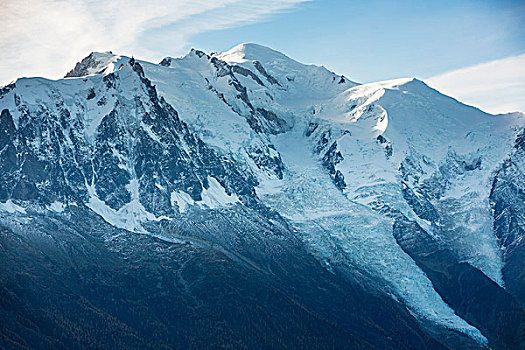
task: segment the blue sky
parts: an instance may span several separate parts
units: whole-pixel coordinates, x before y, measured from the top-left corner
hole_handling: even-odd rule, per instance
[[[359,82],[367,82],[413,76],[429,80],[439,88],[470,103],[492,111],[525,110],[525,25],[525,1],[511,0],[414,1],[294,0],[111,0],[2,0],[0,4],[2,27],[0,34],[0,86],[22,76],[61,77],[91,51],[110,51],[152,61],[160,61],[164,56],[182,56],[192,47],[208,51],[224,51],[242,42],[254,42],[272,47],[302,62],[319,64]],[[490,106],[482,103],[493,94],[506,94],[505,108],[501,103]],[[480,85],[505,87],[496,91],[484,91],[471,98]],[[491,79],[479,80],[480,76],[488,75]],[[458,81],[462,83],[462,89],[456,89]],[[475,69],[467,68],[485,63]],[[476,89],[467,84],[471,80]]]
[[[192,38],[192,43],[195,47],[211,50],[224,51],[240,42],[255,42],[268,45],[304,62],[321,64],[361,82],[366,82],[411,76],[426,78],[452,70],[510,56],[525,53],[525,1],[410,1],[351,1],[323,0],[300,4],[292,11],[275,15],[266,21],[234,28],[199,34]]]

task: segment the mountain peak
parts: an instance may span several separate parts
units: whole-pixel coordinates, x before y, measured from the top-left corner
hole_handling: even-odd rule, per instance
[[[318,94],[327,89],[326,82],[336,82],[339,84],[338,91],[358,84],[345,77],[336,74],[330,71],[326,67],[312,64],[305,64],[295,60],[278,51],[268,47],[253,43],[242,43],[225,52],[219,53],[212,53],[211,55],[231,64],[253,67],[260,72],[264,76],[268,76],[282,87],[290,85],[298,86],[307,84],[309,86],[307,90],[318,89]],[[305,93],[302,90],[300,94]]]
[[[263,61],[273,59],[278,59],[280,60],[285,59],[296,62],[290,58],[282,53],[271,48],[261,45],[253,43],[242,43],[225,52],[214,54],[214,56],[229,62],[241,63],[250,60],[254,60]]]
[[[66,78],[77,77],[81,77],[94,74],[99,74],[103,73],[107,74],[117,70],[120,65],[128,61],[128,57],[116,55],[109,51],[103,52],[92,52],[87,56],[75,65],[75,67],[65,75]]]

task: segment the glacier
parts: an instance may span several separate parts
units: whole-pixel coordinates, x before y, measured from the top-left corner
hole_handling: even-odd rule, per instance
[[[525,126],[525,114],[491,115],[442,94],[415,78],[360,84],[320,66],[302,64],[277,51],[255,44],[241,44],[226,52],[209,54],[193,49],[182,58],[167,57],[157,64],[107,52],[90,54],[62,79],[23,78],[0,89],[0,146],[1,164],[0,212],[28,216],[44,213],[65,217],[84,207],[116,229],[157,237],[165,241],[215,249],[262,272],[257,259],[235,251],[247,248],[241,231],[192,233],[186,227],[200,227],[195,223],[209,215],[241,216],[252,215],[272,229],[289,232],[328,272],[371,288],[404,306],[431,335],[434,327],[464,334],[479,346],[505,347],[482,319],[463,310],[456,300],[457,289],[449,288],[443,277],[455,274],[441,271],[440,263],[424,260],[438,251],[448,258],[447,267],[469,266],[496,293],[519,305],[519,285],[507,290],[509,276],[505,271],[509,257],[501,238],[506,234],[495,230],[503,201],[494,190],[509,157],[521,157],[515,146]],[[522,306],[511,307],[510,313],[520,314]],[[520,230],[513,244],[523,244]],[[398,227],[413,227],[399,234]],[[520,207],[520,201],[503,205]]]

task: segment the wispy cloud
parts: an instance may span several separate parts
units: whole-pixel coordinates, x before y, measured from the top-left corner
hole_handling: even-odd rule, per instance
[[[0,86],[20,76],[37,76],[60,77],[80,59],[91,51],[104,50],[111,50],[118,53],[131,54],[148,59],[157,59],[166,54],[178,54],[188,46],[191,36],[202,32],[216,30],[251,23],[262,20],[269,15],[294,8],[297,4],[309,0],[178,0],[174,1],[158,0],[115,0],[111,1],[93,0],[74,1],[64,0],[3,0],[0,4],[0,15],[2,19],[2,30],[0,30]]]
[[[518,111],[525,111],[525,54],[524,54],[464,68],[433,77],[426,80],[431,86],[466,103],[473,105],[491,113],[502,113]]]

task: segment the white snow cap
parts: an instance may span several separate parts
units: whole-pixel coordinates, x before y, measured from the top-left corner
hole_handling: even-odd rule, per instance
[[[262,62],[266,61],[275,60],[287,60],[297,62],[280,52],[275,50],[268,47],[257,44],[251,43],[244,43],[236,46],[226,52],[214,54],[216,57],[228,62],[236,62],[241,63],[247,60],[258,60]]]
[[[65,77],[82,77],[97,74],[109,74],[119,69],[121,65],[126,64],[130,58],[125,56],[121,56],[114,54],[110,51],[103,52],[93,52],[91,53],[75,65],[74,69],[67,73]]]

